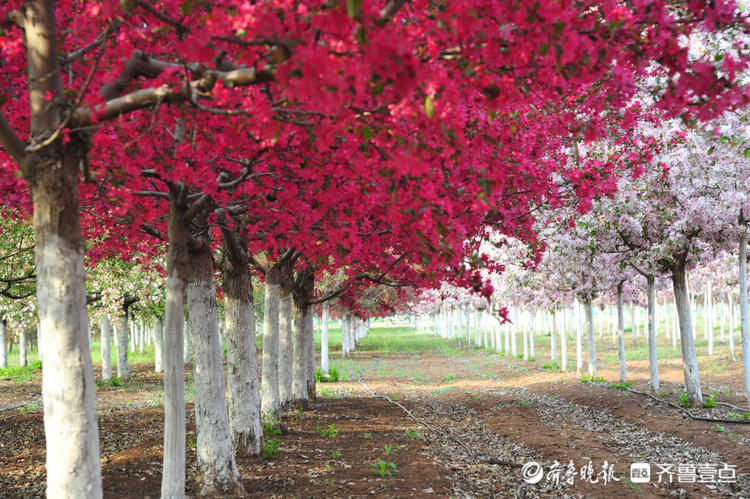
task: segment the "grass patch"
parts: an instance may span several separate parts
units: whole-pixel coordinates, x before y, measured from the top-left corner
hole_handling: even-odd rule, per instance
[[[34,364],[27,366],[18,366],[14,367],[0,368],[0,378],[6,379],[10,379],[18,384],[22,384],[31,382],[35,373],[41,372],[41,362],[37,363],[39,367],[35,367],[36,361]]]
[[[316,382],[325,383],[331,382],[335,382],[339,380],[339,374],[338,370],[334,368],[330,368],[328,374],[326,375],[319,369],[315,369],[315,376]]]
[[[457,389],[458,388],[451,386],[447,386],[449,387],[444,387],[433,391],[433,393],[437,395],[445,393],[451,391],[456,391]]]

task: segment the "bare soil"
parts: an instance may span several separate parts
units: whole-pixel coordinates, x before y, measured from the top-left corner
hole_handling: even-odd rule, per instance
[[[682,412],[640,394],[610,388],[605,384],[582,383],[576,375],[541,370],[540,365],[467,349],[465,357],[451,357],[363,352],[353,354],[359,370],[347,374],[350,380],[318,385],[318,396],[305,411],[291,412],[282,417],[283,434],[266,437],[281,440],[274,458],[240,458],[238,462],[247,497],[447,497],[750,497],[750,424],[694,421]],[[163,416],[160,379],[148,365],[135,365],[133,379],[122,387],[99,387],[97,397],[105,496],[110,497],[158,497],[160,489]],[[44,440],[39,375],[30,383],[19,385],[10,380],[0,380],[0,497],[41,497],[44,493]],[[676,475],[670,482],[632,483],[629,466],[636,461],[658,464],[736,464],[737,478],[729,483],[678,483]],[[705,392],[716,391],[718,401],[744,407],[738,364],[727,362],[726,369],[702,372]],[[674,402],[679,401],[681,367],[666,362],[661,365],[662,385],[658,397]],[[192,408],[188,404],[188,495],[197,494]],[[713,409],[693,409],[693,414],[703,417],[743,420],[736,409],[720,405]],[[629,363],[635,389],[648,392],[646,361]],[[541,481],[530,485],[522,479],[522,466],[533,460],[546,472]],[[563,468],[560,483],[555,485],[546,474],[556,461]],[[390,464],[391,476],[379,477],[374,466],[379,459]],[[564,483],[564,469],[571,463],[577,473],[571,483]],[[338,432],[336,437],[321,436],[318,430],[334,425]],[[583,480],[579,472],[591,462],[593,473],[590,480]],[[603,465],[613,465],[612,479],[604,483]],[[611,382],[616,381],[616,371],[604,369],[600,373]]]

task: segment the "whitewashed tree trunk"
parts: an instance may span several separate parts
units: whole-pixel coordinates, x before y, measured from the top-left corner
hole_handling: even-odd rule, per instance
[[[116,336],[117,360],[117,376],[121,379],[126,379],[130,377],[130,374],[128,362],[128,330],[129,328],[127,312],[120,316],[120,321]]]
[[[701,405],[703,402],[692,328],[690,305],[687,290],[685,271],[685,255],[672,265],[672,279],[680,326],[681,346],[683,362],[684,379],[688,396],[691,403]]]
[[[748,299],[747,276],[747,235],[743,233],[740,238],[739,243],[739,285],[740,291],[739,295],[740,313],[743,358],[744,378],[746,394],[749,408],[750,406],[750,332],[748,314]]]
[[[19,366],[27,366],[28,364],[27,346],[28,340],[28,331],[26,327],[22,327],[20,331],[19,342]]]
[[[5,318],[0,318],[0,368],[8,368],[7,359],[7,345],[6,330],[7,324]]]
[[[170,267],[166,285],[166,308],[164,334],[164,409],[165,413],[163,467],[161,494],[162,499],[169,498],[180,499],[185,497],[185,467],[186,415],[183,368],[184,300],[184,282],[169,262]],[[170,251],[174,243],[173,229],[170,222]]]
[[[313,307],[308,304],[305,308],[303,316],[304,326],[304,343],[306,350],[305,358],[306,362],[306,387],[309,400],[315,400],[316,396],[315,364],[315,346],[314,335],[313,312]],[[311,292],[308,296],[312,296]],[[361,329],[364,331],[364,327]]]
[[[297,300],[295,300],[294,307],[293,358],[293,371],[292,398],[295,403],[304,403],[307,399],[306,361],[305,356],[305,342],[304,338],[305,332],[305,321],[303,308],[299,305]],[[342,319],[342,322],[346,322],[346,340],[348,344],[351,340],[351,336],[348,330],[352,328],[348,320]]]
[[[529,327],[525,320],[522,328],[523,346],[523,360],[529,360]]]
[[[647,282],[648,324],[649,329],[648,334],[649,356],[650,378],[651,389],[658,393],[659,389],[659,379],[657,353],[656,340],[656,329],[655,308],[656,304],[655,291],[655,279],[653,275],[647,275]]]
[[[724,302],[720,300],[717,307],[718,314],[719,330],[720,328],[719,334],[719,338],[720,342],[724,343],[726,342],[725,335],[726,310]]]
[[[280,302],[279,333],[280,338],[278,374],[279,378],[279,392],[280,402],[282,406],[286,406],[292,399],[292,357],[293,353],[292,310],[293,305],[292,300],[291,289],[290,293],[281,297]]]
[[[154,364],[154,370],[158,373],[163,372],[164,366],[164,352],[163,347],[164,343],[163,332],[163,324],[161,318],[155,317],[153,328],[153,336],[155,357]]]
[[[144,321],[140,320],[138,323],[139,335],[139,353],[145,353],[145,348],[147,344],[146,333],[146,326]]]
[[[201,495],[218,495],[240,493],[242,489],[238,468],[235,461],[231,438],[231,433],[225,396],[225,385],[222,350],[218,338],[218,319],[216,301],[216,293],[213,280],[213,268],[210,256],[206,251],[205,257],[200,259],[194,258],[194,265],[201,267],[196,272],[196,279],[187,283],[187,294],[190,324],[193,336],[195,399],[195,413],[197,433],[197,460],[201,478]]]
[[[513,358],[517,358],[517,338],[516,338],[519,325],[518,323],[520,319],[519,315],[517,311],[514,312],[513,322],[510,326],[511,334],[511,350]]]
[[[551,362],[557,362],[557,344],[556,340],[558,332],[557,331],[557,322],[556,315],[555,311],[552,311],[550,319],[552,326],[552,331],[550,335],[551,360]]]
[[[707,284],[706,305],[706,311],[705,309],[706,318],[708,342],[708,355],[714,355],[714,331],[713,316],[714,312],[713,308],[712,287],[710,280]]]
[[[576,370],[579,375],[583,366],[582,347],[582,328],[581,307],[579,303],[575,301],[575,310],[576,316],[575,320],[576,334]]]
[[[593,318],[593,309],[591,300],[585,300],[584,303],[588,336],[588,370],[590,375],[595,377],[598,373],[596,354],[595,336]]]
[[[321,323],[321,369],[324,375],[328,375],[329,371],[329,356],[328,341],[329,305],[327,301],[322,304]]]
[[[530,318],[529,337],[529,357],[530,359],[535,357],[535,351],[534,336],[536,333],[535,327],[535,323],[536,311],[531,312]]]
[[[33,223],[35,242],[36,292],[40,333],[46,342],[42,359],[43,370],[42,389],[46,453],[46,493],[48,498],[86,497],[96,499],[102,497],[102,488],[98,430],[95,403],[95,386],[89,339],[85,290],[84,247],[79,217],[78,184],[81,165],[85,163],[88,148],[80,134],[65,134],[66,140],[50,137],[56,129],[62,129],[62,102],[46,102],[45,95],[63,95],[59,60],[55,1],[29,0],[17,7],[21,12],[17,20],[22,26],[28,63],[26,73],[29,89],[29,142],[43,145],[38,151],[27,151],[19,166],[30,189],[33,206]]]
[[[183,365],[191,365],[191,344],[193,340],[193,334],[192,327],[190,319],[190,312],[188,304],[187,316],[183,318],[184,328],[183,358]]]
[[[560,330],[561,364],[561,371],[566,373],[567,369],[567,335],[566,328],[565,313],[563,312],[562,328]]]
[[[618,342],[618,355],[620,370],[620,381],[625,382],[627,379],[626,360],[625,353],[625,335],[624,326],[625,322],[623,300],[623,287],[624,283],[618,283],[617,292],[617,318]]]
[[[349,342],[349,338],[347,330],[348,324],[346,317],[347,312],[342,310],[340,320],[341,327],[342,347],[342,356],[347,357],[350,351]],[[440,321],[440,333],[441,337],[445,338],[444,329],[444,317],[442,313],[439,315]]]
[[[504,342],[504,351],[506,355],[510,354],[511,352],[510,341],[510,334],[511,326],[508,322],[502,326],[503,330]]]
[[[535,332],[532,328],[529,332],[529,355],[530,359],[534,359],[535,357],[535,345],[534,336]]]
[[[101,322],[101,345],[102,375],[102,379],[104,382],[111,380],[112,376],[111,347],[111,340],[112,332],[111,323],[108,316],[104,316]]]
[[[673,306],[672,313],[673,311],[672,330],[672,345],[675,349],[677,345],[678,329],[678,323],[679,323],[677,311],[677,307],[676,300],[673,299]]]
[[[292,299],[293,277],[291,267],[288,267],[287,272],[288,277],[283,275],[280,286],[279,325],[279,349],[278,372],[279,394],[280,403],[282,407],[287,407],[292,399],[292,357],[293,353],[292,326]]]
[[[232,446],[238,456],[256,455],[260,453],[262,443],[261,414],[261,404],[258,377],[258,362],[255,341],[255,330],[251,282],[246,257],[240,259],[228,269],[223,269],[225,322],[227,357],[228,406]]]
[[[275,265],[267,270],[266,276],[264,310],[264,322],[262,360],[262,371],[261,394],[262,412],[264,416],[276,420],[279,414],[280,407],[278,375],[280,300],[280,269]]]
[[[638,330],[637,326],[636,317],[635,315],[636,311],[635,304],[630,305],[630,318],[632,338],[634,344],[637,344],[637,334]]]
[[[735,341],[734,332],[730,331],[728,335],[729,337],[730,362],[735,362],[736,360],[736,352]]]

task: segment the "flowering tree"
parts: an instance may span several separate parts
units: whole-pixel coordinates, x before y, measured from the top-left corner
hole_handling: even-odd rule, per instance
[[[431,220],[462,212],[442,202],[442,190],[471,207],[467,221],[488,221],[510,232],[531,225],[530,218],[517,216],[531,200],[557,194],[549,176],[556,168],[556,139],[572,126],[591,137],[598,134],[599,117],[580,121],[579,116],[603,116],[605,110],[623,108],[634,92],[634,79],[645,74],[649,61],[658,61],[670,84],[659,102],[673,112],[706,115],[741,101],[741,92],[731,85],[732,72],[719,74],[707,60],[688,61],[679,39],[698,27],[712,30],[737,20],[734,4],[692,2],[672,13],[662,3],[636,2],[628,9],[613,2],[532,5],[482,0],[445,3],[390,1],[384,4],[275,3],[91,2],[9,1],[2,6],[3,89],[0,135],[3,191],[17,192],[16,167],[28,183],[33,204],[40,326],[51,347],[45,350],[43,395],[46,408],[48,493],[61,496],[101,496],[101,483],[91,361],[84,335],[86,320],[82,235],[78,199],[96,195],[97,183],[88,180],[124,173],[125,183],[112,189],[125,214],[136,205],[162,220],[162,230],[169,233],[165,376],[171,387],[178,371],[170,356],[181,348],[182,329],[182,290],[187,282],[191,309],[214,317],[211,244],[203,229],[211,222],[207,206],[227,206],[233,182],[251,175],[250,165],[214,154],[241,143],[243,158],[253,158],[266,147],[295,152],[293,164],[319,166],[299,169],[306,182],[325,182],[318,169],[331,163],[354,168],[364,179],[381,176],[402,195],[388,214],[398,220],[419,218],[433,230],[420,233],[427,243],[439,240],[439,226]],[[213,454],[199,442],[206,491],[241,489],[231,459]],[[193,326],[197,333],[196,358],[209,363],[221,355],[211,320]],[[166,467],[163,496],[183,494],[184,464]],[[145,180],[156,177],[168,187],[150,203],[134,201]],[[600,175],[576,175],[577,190],[584,200],[595,193]],[[178,388],[166,405],[167,420],[184,424]],[[184,435],[169,433],[164,454],[180,453]],[[727,57],[722,68],[744,67],[745,60]],[[455,232],[456,254],[471,226]],[[170,202],[168,232],[163,203]],[[265,197],[275,186],[260,182]],[[197,380],[196,392],[209,389]],[[332,154],[348,161],[329,161]]]

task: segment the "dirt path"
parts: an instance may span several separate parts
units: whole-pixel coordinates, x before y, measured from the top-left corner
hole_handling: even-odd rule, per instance
[[[283,416],[283,434],[266,436],[279,441],[276,455],[271,458],[241,458],[238,462],[248,497],[516,497],[748,497],[750,493],[750,425],[715,424],[687,419],[678,411],[643,396],[579,381],[576,376],[544,371],[538,365],[468,350],[464,356],[357,353],[348,364],[347,381],[318,385],[318,398],[308,410]],[[160,379],[145,365],[134,367],[134,379],[123,386],[99,387],[98,402],[104,484],[106,497],[158,497],[160,488],[163,416]],[[32,382],[19,385],[0,379],[0,447],[0,497],[42,497],[44,489],[44,441],[38,375]],[[736,380],[721,373],[714,378],[710,373],[702,378],[707,391],[716,391],[719,400],[741,405]],[[659,484],[655,464],[694,465],[695,484],[679,482],[677,473],[663,475]],[[188,422],[188,494],[196,493],[193,419]],[[630,464],[636,462],[651,463],[652,479],[649,484],[630,481]],[[661,396],[676,402],[681,386],[666,369]],[[419,421],[415,421],[394,404],[373,395],[355,379],[362,377],[377,394],[386,395],[408,408]],[[736,478],[718,484],[717,468],[726,463],[736,467]],[[703,415],[728,418],[733,409],[721,407],[696,411]],[[525,476],[543,471],[536,484],[525,484],[523,465],[530,463]],[[636,379],[635,389],[648,390],[643,381]],[[557,461],[558,481],[552,472]]]

